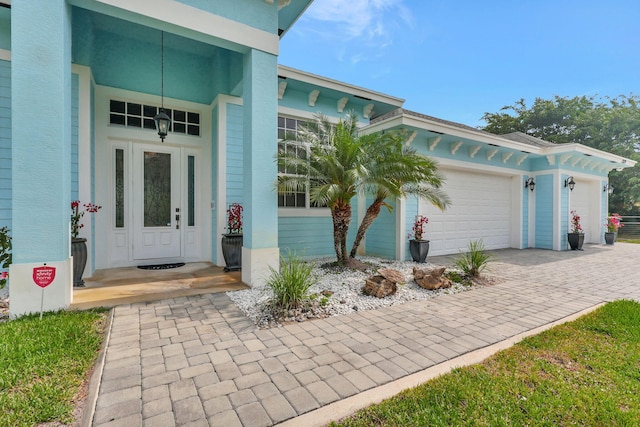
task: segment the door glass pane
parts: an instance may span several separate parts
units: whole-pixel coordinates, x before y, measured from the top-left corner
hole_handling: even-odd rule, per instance
[[[188,217],[187,226],[195,226],[195,156],[188,156],[188,168],[187,191],[188,213],[187,211]]]
[[[144,227],[164,227],[171,226],[171,154],[150,152],[144,151]]]
[[[115,152],[115,224],[116,228],[124,228],[124,162],[124,149],[116,149]]]

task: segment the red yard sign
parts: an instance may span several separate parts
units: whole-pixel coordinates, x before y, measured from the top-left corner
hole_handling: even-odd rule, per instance
[[[32,277],[35,284],[42,288],[44,288],[48,286],[54,281],[55,277],[56,269],[55,267],[44,266],[42,267],[37,267],[33,268],[33,273]]]

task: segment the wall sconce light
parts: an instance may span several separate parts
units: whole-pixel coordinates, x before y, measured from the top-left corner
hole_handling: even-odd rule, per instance
[[[603,188],[603,192],[608,192],[609,195],[613,194],[614,190],[613,186],[612,186],[609,184],[605,184]]]
[[[529,188],[533,193],[536,184],[533,177],[529,177],[525,182],[524,188]]]
[[[569,187],[570,191],[573,191],[575,184],[574,178],[573,176],[569,176],[566,180],[565,178],[564,187]]]
[[[154,118],[156,124],[156,128],[160,137],[163,143],[167,134],[170,126],[171,120],[164,110],[164,33],[162,30],[161,35],[161,107],[158,113]]]

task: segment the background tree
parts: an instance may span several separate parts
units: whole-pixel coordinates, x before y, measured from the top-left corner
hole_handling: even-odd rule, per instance
[[[334,246],[338,262],[344,265],[354,257],[358,247],[367,230],[379,213],[382,206],[393,208],[385,200],[390,197],[402,196],[406,194],[417,194],[443,208],[448,204],[448,200],[439,188],[442,182],[436,172],[436,163],[404,146],[402,136],[395,132],[376,132],[367,134],[359,133],[357,115],[350,113],[336,124],[331,124],[325,116],[318,115],[315,120],[300,127],[294,136],[287,136],[279,147],[278,158],[279,170],[292,171],[278,176],[278,190],[284,192],[296,192],[309,190],[310,201],[316,205],[327,206],[331,212],[333,224]],[[359,193],[373,196],[374,201],[367,211],[358,231],[351,254],[347,250],[346,239],[352,216],[351,200]]]
[[[557,96],[550,100],[537,98],[529,108],[523,98],[510,106],[506,106],[496,113],[485,113],[482,119],[488,124],[481,129],[496,134],[504,134],[517,131],[555,143],[578,143],[635,160],[640,162],[640,118],[639,97],[634,95],[626,96],[621,95],[615,98],[602,98],[582,96],[571,98]],[[617,171],[611,171],[610,182],[616,191],[609,198],[609,211],[625,215],[640,215],[640,168],[635,167]]]

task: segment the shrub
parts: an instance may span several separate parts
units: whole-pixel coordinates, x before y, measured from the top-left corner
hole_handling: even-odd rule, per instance
[[[11,252],[12,248],[11,236],[10,235],[7,226],[0,228],[0,269],[7,269],[12,262],[12,256]],[[2,289],[5,285],[8,277],[6,271],[5,271],[0,274],[0,289]]]
[[[272,289],[274,295],[273,300],[275,307],[285,310],[296,308],[308,297],[308,291],[314,282],[314,278],[312,277],[313,265],[304,261],[300,256],[290,252],[287,256],[281,258],[280,267],[280,271],[270,268],[271,274],[267,281],[267,285]]]
[[[462,270],[464,274],[473,277],[478,277],[483,269],[486,268],[488,263],[492,259],[491,255],[485,252],[485,247],[482,240],[474,240],[469,242],[468,246],[469,252],[461,253],[455,261],[455,265]]]

